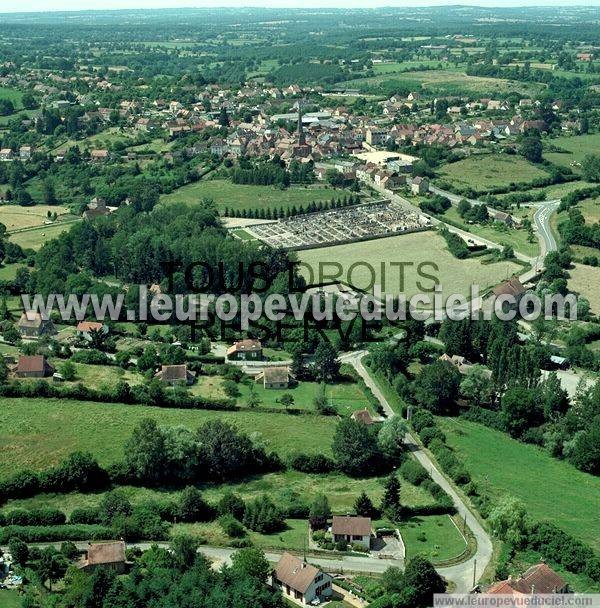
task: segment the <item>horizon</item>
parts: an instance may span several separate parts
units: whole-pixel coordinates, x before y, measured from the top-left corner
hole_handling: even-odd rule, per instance
[[[307,0],[301,3],[297,0],[209,0],[178,0],[176,7],[166,0],[107,0],[102,8],[97,8],[97,3],[90,0],[80,0],[79,8],[73,9],[69,0],[32,0],[25,11],[22,5],[14,0],[0,0],[0,15],[15,14],[71,13],[140,10],[218,9],[247,8],[254,9],[309,9],[320,10],[402,8],[431,8],[449,6],[493,9],[524,8],[534,9],[551,7],[570,8],[587,8],[600,6],[600,0],[589,0],[585,3],[580,0],[573,2],[562,0],[536,0],[523,6],[524,2],[517,0],[463,0],[449,4],[443,0],[383,0],[379,1],[359,0],[328,0],[324,3],[317,0]]]

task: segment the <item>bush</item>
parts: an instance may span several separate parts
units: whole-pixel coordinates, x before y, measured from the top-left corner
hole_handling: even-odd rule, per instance
[[[420,485],[429,478],[429,475],[423,466],[415,460],[411,459],[407,459],[400,467],[400,473],[407,481],[416,486]]]
[[[99,509],[95,507],[81,507],[73,510],[70,515],[69,520],[69,524],[97,524],[101,523],[101,518]]]
[[[433,415],[428,410],[422,409],[416,409],[413,413],[410,419],[411,425],[416,432],[419,433],[426,428],[435,426],[435,421]]]
[[[12,538],[18,538],[25,542],[52,542],[68,540],[108,540],[114,537],[114,532],[108,527],[97,525],[72,525],[67,524],[55,526],[8,526],[0,529],[0,544],[5,544]]]
[[[444,443],[446,442],[446,438],[444,434],[441,430],[436,427],[425,427],[419,434],[420,439],[427,448],[435,438]]]
[[[62,511],[52,508],[40,508],[31,510],[17,509],[6,513],[4,517],[5,521],[4,525],[9,526],[47,526],[60,525],[66,523],[66,516]]]
[[[332,471],[335,469],[335,465],[332,459],[322,454],[312,454],[298,453],[291,456],[289,460],[289,466],[293,469],[305,473],[327,473]]]
[[[218,522],[222,529],[229,537],[234,538],[239,538],[244,537],[246,533],[244,528],[242,524],[234,517],[230,514],[225,514],[218,518]]]

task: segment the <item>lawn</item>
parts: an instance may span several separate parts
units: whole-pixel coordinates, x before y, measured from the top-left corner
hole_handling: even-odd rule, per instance
[[[0,606],[3,608],[21,608],[23,599],[16,590],[0,590]]]
[[[25,249],[29,249],[38,250],[48,241],[57,237],[64,232],[70,229],[74,222],[60,222],[55,224],[29,230],[10,235],[10,240]]]
[[[265,389],[260,382],[254,384],[256,394],[259,398],[262,406],[284,409],[283,405],[278,402],[282,395],[288,393],[294,397],[293,408],[310,411],[314,411],[314,399],[319,394],[320,388],[319,384],[315,382],[300,382],[295,386],[285,390]],[[334,406],[340,415],[346,416],[359,409],[370,408],[368,400],[358,385],[352,382],[343,382],[345,383],[329,384],[325,386],[325,393],[328,403]],[[250,389],[248,384],[238,384],[242,396],[238,398],[238,405],[245,406],[247,401]]]
[[[203,198],[209,198],[214,200],[220,210],[227,208],[238,210],[244,209],[277,208],[283,207],[285,209],[294,205],[306,205],[313,201],[328,201],[332,198],[342,197],[349,192],[342,190],[336,190],[324,186],[298,187],[292,187],[282,190],[273,186],[245,185],[234,184],[228,180],[217,179],[213,180],[202,180],[182,187],[169,194],[161,196],[162,203],[181,202],[188,204],[199,204]]]
[[[469,296],[471,284],[476,284],[483,292],[522,269],[512,261],[483,265],[477,258],[460,260],[451,255],[444,239],[434,231],[423,232],[396,236],[364,242],[340,245],[324,248],[311,249],[299,252],[299,259],[311,268],[300,267],[309,284],[320,282],[319,276],[336,272],[339,276],[334,279],[369,291],[373,283],[382,285],[382,292],[392,294],[404,293],[409,297],[435,287],[436,281],[424,275],[433,276],[440,285],[444,296],[457,293]],[[403,273],[399,263],[405,264]],[[335,268],[332,264],[340,264]]]
[[[8,232],[11,232],[22,229],[43,226],[48,217],[48,212],[52,213],[56,212],[59,216],[68,212],[68,209],[60,206],[40,205],[29,207],[24,207],[17,205],[0,205],[0,222],[6,226]]]
[[[408,560],[418,554],[422,554],[433,562],[451,559],[461,554],[466,547],[465,541],[448,514],[423,517],[412,517],[400,523],[399,527],[406,549],[406,553]]]
[[[16,274],[19,268],[24,268],[27,266],[24,264],[15,263],[6,265],[0,267],[0,280],[13,280],[16,276]]]
[[[308,520],[288,519],[284,530],[271,534],[265,534],[249,531],[247,535],[254,545],[265,550],[290,550],[302,551],[304,547],[308,545]],[[179,524],[174,526],[172,530],[172,536],[183,533],[202,538],[208,545],[223,546],[230,546],[231,540],[223,531],[217,521],[192,524]]]
[[[577,171],[578,165],[586,155],[594,153],[600,153],[600,134],[587,134],[589,135],[567,136],[555,138],[547,140],[547,145],[552,145],[564,150],[566,152],[545,152],[544,157],[554,163],[563,166],[570,166]]]
[[[532,243],[528,242],[528,236],[527,231],[523,229],[509,228],[496,223],[491,223],[487,225],[473,224],[467,224],[460,216],[456,208],[452,207],[446,211],[440,219],[448,219],[453,223],[474,234],[502,245],[510,245],[516,251],[524,254],[533,257],[539,254],[539,244],[535,235]]]
[[[440,428],[446,433],[449,445],[454,448],[479,487],[494,499],[509,495],[516,496],[524,502],[531,517],[536,520],[548,520],[592,546],[596,551],[600,550],[600,520],[597,515],[600,502],[600,479],[579,471],[566,462],[555,459],[537,447],[519,442],[503,433],[463,419],[437,418]]]
[[[0,462],[0,478],[20,468],[42,469],[59,462],[74,450],[86,450],[95,454],[103,465],[120,460],[125,440],[129,437],[134,426],[143,418],[154,418],[164,425],[183,425],[193,429],[208,420],[219,419],[235,424],[240,430],[251,433],[264,444],[284,456],[293,452],[331,453],[331,438],[336,422],[336,418],[313,415],[292,416],[285,413],[260,412],[260,408],[254,411],[225,412],[163,408],[70,400],[10,398],[2,400],[0,411],[0,450],[3,456]]]
[[[547,173],[522,157],[514,155],[491,154],[471,156],[456,162],[444,165],[439,172],[441,179],[458,187],[468,187],[479,193],[484,193],[496,187],[503,187],[512,184],[528,183],[537,178],[548,177]]]

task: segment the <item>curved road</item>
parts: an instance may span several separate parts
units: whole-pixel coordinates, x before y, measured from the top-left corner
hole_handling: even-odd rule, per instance
[[[534,224],[537,231],[541,249],[539,258],[543,259],[548,252],[553,251],[557,249],[557,245],[550,226],[550,218],[560,204],[560,199],[554,199],[545,201],[525,204],[526,207],[536,207],[538,208],[534,215]],[[455,205],[464,198],[447,191],[442,190],[430,184],[429,190],[433,193],[446,197]],[[476,205],[488,205],[483,201],[472,199],[465,199],[470,203]]]
[[[441,486],[452,499],[459,515],[463,518],[477,541],[477,548],[475,554],[469,559],[454,566],[437,568],[438,572],[448,580],[454,583],[456,593],[465,593],[471,590],[483,573],[491,558],[493,549],[491,539],[486,531],[445,477],[437,468],[431,459],[422,449],[411,433],[407,433],[404,439],[405,444],[415,457],[430,474],[433,480]],[[385,413],[388,418],[392,418],[395,414],[389,403],[362,363],[362,358],[368,352],[363,350],[344,354],[340,358],[340,360],[353,366],[381,404]]]

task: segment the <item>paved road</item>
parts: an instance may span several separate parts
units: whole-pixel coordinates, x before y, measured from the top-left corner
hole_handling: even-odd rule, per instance
[[[403,567],[403,560],[378,559],[373,557],[357,555],[346,555],[335,557],[312,555],[308,552],[306,560],[330,572],[342,574],[348,572],[382,573],[391,566]],[[232,555],[239,549],[207,546],[201,546],[197,551],[216,562],[230,564]],[[153,546],[168,548],[170,543],[164,542],[140,542],[127,544],[127,548],[138,548],[144,551]],[[272,563],[277,563],[283,552],[269,551],[264,553],[268,561]],[[42,548],[52,546],[56,548],[60,548],[61,542],[54,542],[50,543],[27,543],[31,546]],[[80,551],[84,551],[88,546],[88,542],[76,541],[75,545]],[[4,551],[8,552],[8,547],[0,547]]]
[[[452,499],[459,514],[473,534],[477,542],[476,553],[468,560],[454,566],[437,569],[440,574],[455,584],[455,593],[467,592],[474,586],[472,582],[479,580],[491,558],[493,549],[491,539],[485,530],[468,508],[444,475],[441,474],[427,454],[422,450],[411,433],[407,433],[404,441],[408,448],[430,474],[433,480],[441,486]],[[351,364],[356,370],[381,404],[387,417],[393,417],[395,414],[389,403],[363,364],[362,359],[367,352],[363,350],[344,354],[340,358],[343,362]]]
[[[534,215],[534,224],[537,231],[541,249],[539,258],[543,259],[548,252],[553,251],[557,249],[557,245],[550,226],[550,219],[552,215],[557,209],[560,204],[560,198],[550,200],[526,204],[527,207],[538,207]],[[430,192],[443,196],[449,199],[455,205],[464,198],[449,192],[440,189],[430,185]],[[481,205],[479,204],[487,205],[485,201],[470,199],[466,199],[472,204]]]

